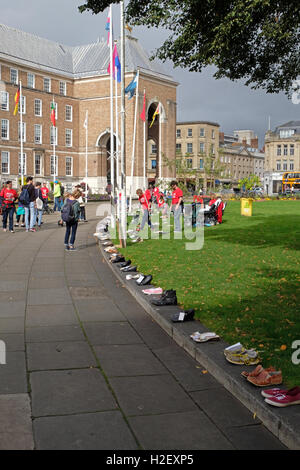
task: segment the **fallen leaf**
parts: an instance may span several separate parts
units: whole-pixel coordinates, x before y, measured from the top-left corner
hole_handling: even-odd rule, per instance
[[[281,345],[280,349],[281,351],[285,351],[287,348],[287,346],[285,345]]]

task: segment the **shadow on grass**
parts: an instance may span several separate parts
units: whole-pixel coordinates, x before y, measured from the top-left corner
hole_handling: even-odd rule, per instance
[[[205,231],[205,238],[239,245],[244,245],[254,247],[260,247],[281,246],[285,248],[290,248],[296,250],[300,250],[300,215],[272,216],[266,217],[256,217],[255,221],[259,218],[261,222],[254,225],[246,225],[243,227],[231,227],[227,222],[225,228],[218,226],[216,226],[222,230]]]

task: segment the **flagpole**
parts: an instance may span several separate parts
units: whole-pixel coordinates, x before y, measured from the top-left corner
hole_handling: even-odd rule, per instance
[[[109,39],[110,53],[110,128],[111,126],[110,133],[110,163],[111,189],[112,205],[114,206],[114,164],[114,116],[113,114],[114,110],[113,93],[114,95],[113,84],[113,75],[114,71],[113,62],[113,26],[112,9],[112,5],[110,5],[110,35]],[[112,216],[112,227],[114,227],[114,213]]]
[[[23,186],[24,182],[23,173],[24,175],[24,171],[23,152],[23,118],[22,93],[22,83],[21,81],[19,82],[20,86],[20,137],[21,143],[20,141],[21,149],[21,186]]]
[[[88,176],[88,111],[86,111],[86,119],[85,123],[86,131],[86,153],[85,172],[85,178],[86,182],[85,187],[85,204],[87,204],[87,194]]]
[[[126,122],[125,109],[125,53],[124,14],[124,1],[120,1],[120,21],[121,43],[121,146],[120,150],[121,170],[121,239],[121,243],[122,247],[126,247],[127,229],[127,207],[126,184],[126,173],[125,150],[125,126]]]
[[[129,211],[131,214],[132,206],[132,200],[133,180],[134,169],[135,157],[136,135],[137,121],[138,104],[139,90],[139,68],[137,71],[137,75],[136,96],[135,108],[134,125],[133,142],[132,151],[131,172],[131,177],[130,196]]]
[[[161,181],[162,177],[162,140],[161,142],[162,138],[161,119],[161,105],[159,101],[159,178]]]
[[[119,125],[118,118],[119,120],[118,111],[118,83],[117,76],[118,72],[116,64],[115,67],[115,116],[116,122],[115,120],[116,132],[116,152],[115,150],[116,158],[116,173],[117,195],[117,215],[118,221],[120,218],[120,202],[119,198],[120,180],[119,156]]]
[[[53,122],[52,121],[53,131],[53,150],[54,166],[53,164],[54,170],[54,176],[53,181],[55,186],[56,176],[56,140],[56,125],[55,127]],[[54,97],[53,95],[52,103],[54,107],[54,117],[55,115],[56,108],[55,106]],[[56,121],[55,122],[56,124]]]
[[[146,115],[145,118],[143,128],[144,146],[143,150],[144,154],[144,190],[146,190],[148,186],[147,184],[146,177],[147,172],[146,168],[147,164],[146,153],[147,155],[146,148]],[[144,100],[145,98],[145,87],[144,89]]]

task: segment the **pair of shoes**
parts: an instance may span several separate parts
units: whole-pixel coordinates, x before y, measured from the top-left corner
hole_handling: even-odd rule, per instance
[[[198,331],[189,336],[196,342],[197,342],[201,343],[211,341],[218,340],[221,338],[213,332],[209,332],[201,333]]]
[[[131,262],[131,260],[129,260],[122,262],[120,265],[120,270],[122,270],[126,267],[130,266]]]
[[[267,371],[262,368],[261,372],[255,377],[247,377],[247,381],[258,387],[263,387],[273,385],[280,385],[282,382],[282,373],[279,369],[279,371]]]
[[[69,245],[69,251],[77,251],[77,250],[73,245]]]
[[[126,274],[126,280],[138,279],[140,276],[139,274],[135,274],[135,275],[128,274],[127,276]]]
[[[190,321],[194,320],[194,316],[195,312],[194,309],[189,309],[191,310],[186,310],[177,314],[173,315],[171,319],[173,322],[177,322]]]
[[[124,260],[126,259],[122,256],[117,256],[113,258],[111,262],[114,263],[118,263],[126,261]]]
[[[21,227],[25,227],[25,224],[21,224]]]
[[[176,291],[174,290],[165,290],[159,299],[152,300],[151,303],[154,305],[158,306],[177,305],[177,300]]]
[[[146,285],[150,283],[152,279],[152,276],[150,275],[145,275],[141,274],[139,278],[136,281],[137,284],[140,285]]]
[[[16,227],[19,227],[19,224],[17,223],[16,222],[14,226]]]
[[[7,229],[5,228],[3,228],[3,232],[7,232]]]
[[[252,372],[242,371],[241,374],[243,377],[247,379],[249,377],[256,377],[264,370],[268,372],[272,372],[275,371],[275,368],[271,366],[271,367],[265,369],[261,366],[263,365],[258,365]]]
[[[241,345],[241,343],[237,343],[237,344],[230,346],[224,350],[224,354],[227,361],[233,364],[240,365],[254,365],[259,364],[260,360],[257,352],[253,349],[248,350]]]
[[[128,266],[120,269],[124,272],[136,272],[137,270],[137,266],[134,266],[130,265]]]
[[[65,245],[65,251],[69,251],[69,245]]]
[[[144,294],[149,295],[161,295],[163,293],[163,289],[161,288],[149,288],[151,289],[146,289],[142,291]]]
[[[271,405],[278,407],[286,407],[292,405],[300,405],[300,387],[296,386],[288,390],[273,389],[262,391],[262,394],[265,398],[265,402]]]

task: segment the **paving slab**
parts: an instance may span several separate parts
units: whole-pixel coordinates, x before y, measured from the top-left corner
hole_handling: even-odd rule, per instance
[[[37,327],[26,328],[26,343],[54,342],[75,341],[84,341],[85,339],[82,329],[79,325],[74,324],[74,325],[43,326]]]
[[[76,414],[109,410],[115,410],[117,405],[99,369],[83,369],[81,370],[47,371],[41,372],[34,372],[30,374],[30,378],[32,402],[32,412],[34,417],[58,415]]]
[[[24,351],[25,349],[25,345],[24,334],[22,333],[4,333],[0,332],[0,339],[5,342],[6,347],[6,351]]]
[[[110,411],[109,412],[82,414],[67,416],[48,417],[35,419],[33,425],[37,450],[133,450],[137,450],[138,446],[123,417],[119,411]]]
[[[25,353],[21,351],[6,351],[6,364],[0,366],[0,394],[20,394],[27,393],[28,389],[26,372],[25,357]]]
[[[226,429],[226,435],[230,441],[234,446],[238,450],[254,450],[268,451],[288,450],[284,445],[279,443],[277,438],[272,434],[261,424],[246,426],[241,426],[233,427]]]
[[[96,346],[99,345],[130,344],[141,344],[143,341],[133,328],[128,323],[124,322],[86,322],[88,323],[83,323],[83,327],[91,343]]]
[[[74,310],[73,305],[58,305],[45,305],[31,306],[27,307],[26,318],[26,327],[65,325],[78,325],[78,320]]]
[[[30,399],[28,394],[9,394],[11,395],[0,394],[0,450],[33,450],[34,448],[33,432],[32,427],[31,414]]]
[[[38,305],[66,305],[72,303],[70,295],[67,288],[55,288],[37,289],[28,289],[28,296],[27,305],[31,306]]]
[[[114,321],[118,322],[126,320],[125,316],[121,313],[120,309],[116,306],[112,300],[100,298],[101,299],[74,299],[74,303],[77,310],[79,316],[82,322],[108,321],[109,322]]]
[[[4,318],[23,317],[25,316],[26,305],[26,301],[24,300],[20,300],[22,301],[1,301],[0,316],[0,318]]]

